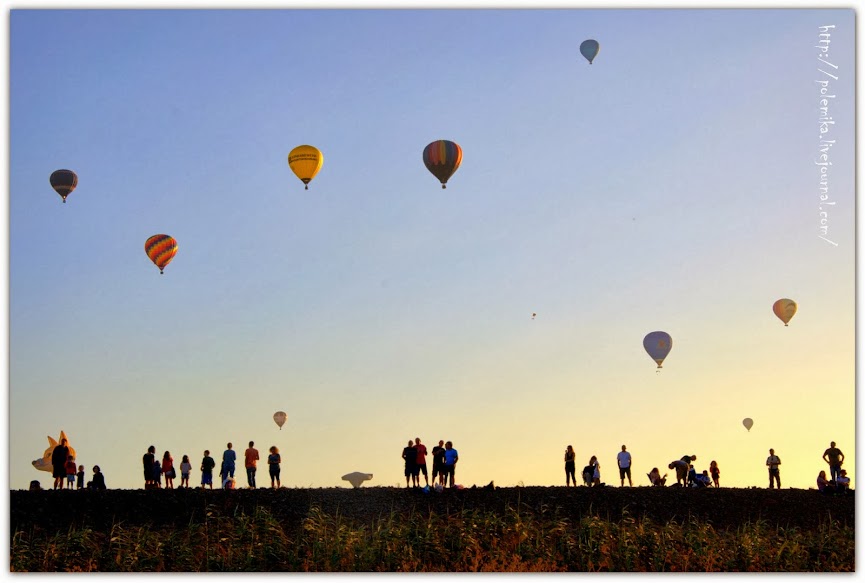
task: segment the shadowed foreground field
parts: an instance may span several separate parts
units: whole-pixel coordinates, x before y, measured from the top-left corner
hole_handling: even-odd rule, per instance
[[[718,571],[855,571],[854,495],[828,497],[811,490],[632,488],[597,488],[533,487],[459,490],[427,494],[414,490],[378,487],[357,489],[203,490],[11,491],[10,514],[12,571]]]

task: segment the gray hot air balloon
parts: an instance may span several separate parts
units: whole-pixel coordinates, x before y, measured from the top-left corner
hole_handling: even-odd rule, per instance
[[[581,43],[580,47],[580,51],[583,56],[592,64],[593,60],[599,52],[599,43],[595,40],[589,39]]]

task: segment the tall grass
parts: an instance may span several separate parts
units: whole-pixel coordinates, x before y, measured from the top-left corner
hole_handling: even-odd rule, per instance
[[[717,530],[709,523],[695,518],[662,524],[626,515],[616,522],[589,515],[575,521],[551,511],[535,513],[509,508],[504,513],[464,510],[442,515],[432,513],[390,514],[363,525],[313,507],[300,523],[282,524],[261,507],[252,514],[222,515],[209,506],[204,521],[176,529],[115,524],[105,533],[86,528],[50,533],[35,527],[13,533],[11,544],[11,571],[197,572],[204,571],[423,571],[444,572],[485,571],[512,572],[541,571],[853,571],[855,567],[854,529],[829,520],[812,530],[775,528],[762,521],[744,524],[735,529]]]

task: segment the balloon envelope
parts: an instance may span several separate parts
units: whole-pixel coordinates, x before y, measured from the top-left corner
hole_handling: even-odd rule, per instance
[[[423,152],[423,161],[428,170],[441,182],[442,188],[446,188],[446,184],[449,178],[454,174],[461,164],[462,156],[462,151],[460,146],[454,142],[446,140],[437,140],[427,145]]]
[[[274,413],[273,418],[276,424],[279,426],[280,430],[286,421],[287,417],[286,413],[282,411],[277,411],[279,412]]]
[[[746,428],[749,432],[752,427],[754,422],[751,418],[744,418],[742,422],[745,428]]]
[[[293,149],[288,155],[288,164],[297,177],[304,182],[307,191],[309,182],[317,175],[323,164],[323,153],[318,149],[309,145],[302,145]]]
[[[593,59],[596,57],[599,51],[599,44],[596,40],[590,39],[581,43],[580,47],[580,51],[583,56],[592,64]]]
[[[30,463],[38,470],[50,472],[53,472],[52,457],[54,448],[65,438],[67,441],[67,446],[69,450],[69,454],[76,458],[76,454],[75,450],[71,445],[64,431],[61,430],[59,438],[56,440],[50,436],[46,436],[49,442],[49,447],[43,452],[43,457],[33,461]]]
[[[76,188],[78,179],[76,173],[70,170],[62,169],[61,170],[57,170],[51,174],[49,180],[52,187],[61,197],[64,203],[66,202],[66,197]]]
[[[659,331],[655,331],[646,335],[643,341],[644,348],[653,360],[658,364],[658,368],[662,368],[662,363],[671,350],[672,342],[670,335],[665,332]]]
[[[792,300],[784,298],[776,301],[773,305],[773,311],[777,317],[783,321],[786,327],[797,311],[797,304]]]
[[[154,264],[160,269],[160,273],[163,273],[163,269],[168,265],[177,253],[178,246],[176,241],[173,237],[163,234],[160,234],[149,237],[145,243],[145,252]]]

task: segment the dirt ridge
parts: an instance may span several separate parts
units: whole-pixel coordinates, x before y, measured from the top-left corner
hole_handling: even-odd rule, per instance
[[[855,527],[855,498],[852,492],[845,496],[825,496],[814,490],[788,489],[780,490],[727,488],[699,490],[671,488],[584,488],[546,487],[474,488],[425,493],[419,490],[388,487],[357,488],[289,488],[227,491],[202,489],[77,491],[10,491],[10,532],[31,527],[65,532],[70,526],[106,529],[117,523],[158,527],[203,522],[208,513],[225,516],[254,513],[259,508],[266,510],[283,523],[298,526],[313,508],[358,524],[371,524],[377,520],[412,513],[450,515],[471,511],[516,512],[575,520],[590,516],[616,521],[628,517],[640,520],[647,518],[658,523],[687,520],[691,517],[707,520],[716,528],[735,528],[742,524],[763,520],[773,527],[811,529],[831,519]]]

